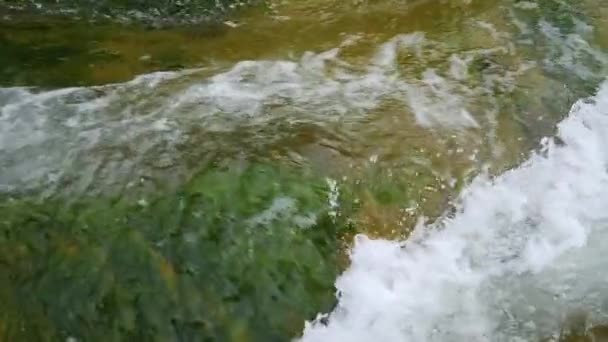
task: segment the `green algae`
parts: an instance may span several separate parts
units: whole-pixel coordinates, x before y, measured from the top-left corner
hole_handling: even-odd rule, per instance
[[[496,96],[501,109],[494,125],[495,141],[478,131],[454,132],[449,130],[420,128],[410,111],[388,105],[370,114],[370,119],[353,126],[359,138],[326,145],[335,135],[332,128],[318,124],[305,127],[279,126],[276,131],[294,130],[291,135],[272,144],[263,139],[280,135],[268,128],[224,135],[206,135],[201,127],[201,142],[184,147],[196,162],[214,152],[205,149],[206,144],[228,145],[233,150],[258,156],[276,153],[287,160],[294,150],[313,160],[314,167],[337,179],[340,203],[337,214],[328,205],[329,188],[322,178],[293,170],[259,165],[239,170],[209,170],[176,189],[163,189],[132,202],[126,193],[123,198],[81,198],[71,202],[57,197],[43,202],[4,199],[0,207],[0,304],[5,309],[0,318],[0,336],[5,340],[55,340],[73,337],[84,340],[285,340],[300,333],[303,322],[333,305],[333,281],[344,263],[344,252],[356,232],[384,238],[406,238],[420,216],[439,217],[466,183],[488,162],[496,174],[517,164],[542,136],[548,135],[574,99],[590,93],[595,82],[582,82],[560,70],[536,70],[519,79],[515,91]],[[333,2],[324,7],[310,2],[279,7],[277,14],[292,15],[291,21],[272,20],[254,8],[252,18],[243,18],[244,25],[233,28],[219,23],[199,27],[157,28],[76,22],[4,23],[0,32],[1,60],[0,82],[7,85],[71,86],[122,82],[144,72],[205,66],[218,59],[225,63],[250,58],[274,57],[337,46],[344,38],[343,32],[363,32],[361,44],[345,48],[344,60],[355,60],[396,34],[414,30],[431,31],[428,36],[449,46],[436,59],[422,62],[405,55],[401,60],[414,80],[431,65],[447,73],[446,61],[452,52],[466,47],[490,48],[497,44],[490,35],[465,20],[473,11],[506,33],[510,24],[490,10],[492,1],[466,7],[453,0],[445,9],[428,1],[399,12],[384,3],[359,5],[355,11],[347,11],[345,2]],[[479,57],[471,63],[467,86],[482,84],[484,73],[493,68],[511,69],[524,59],[542,62],[544,54],[522,47],[516,55]],[[535,12],[517,12],[533,28],[543,19],[572,34],[576,24],[555,1],[543,1],[542,17]],[[531,37],[542,46],[542,35],[535,31]],[[251,135],[264,142],[253,149]],[[468,159],[477,148],[479,160]],[[573,89],[564,90],[561,84],[566,81]],[[366,162],[371,155],[376,162]]]
[[[303,322],[330,308],[334,300],[333,282],[339,271],[340,236],[351,228],[331,214],[327,199],[329,189],[324,181],[293,170],[257,165],[238,170],[210,170],[196,177],[182,190],[133,203],[128,201],[96,198],[82,199],[68,205],[60,199],[37,202],[21,199],[4,199],[0,205],[0,307],[0,335],[5,340],[57,340],[71,337],[88,341],[150,340],[167,341],[174,340],[283,341],[301,331]]]

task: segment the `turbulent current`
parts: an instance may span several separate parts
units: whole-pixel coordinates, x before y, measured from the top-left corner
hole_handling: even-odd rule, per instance
[[[372,240],[359,235],[351,253],[352,265],[337,281],[339,304],[333,313],[306,328],[302,341],[524,341],[551,337],[563,327],[585,314],[586,324],[606,323],[608,316],[607,278],[604,272],[608,266],[604,257],[608,251],[605,240],[608,236],[608,149],[608,83],[604,83],[595,97],[578,101],[566,119],[559,124],[557,137],[544,140],[543,149],[519,167],[495,178],[478,177],[462,194],[455,211],[431,226],[420,225],[407,242]]]
[[[125,288],[99,291],[98,301],[82,310],[95,323],[81,324],[78,314],[46,316],[47,306],[63,314],[63,297],[49,295],[48,302],[38,301],[43,324],[30,326],[61,336],[106,324],[119,335],[125,329],[147,333],[165,328],[169,337],[203,332],[245,341],[245,336],[297,336],[302,342],[447,342],[555,340],[594,326],[608,326],[608,148],[608,5],[602,0],[476,1],[277,1],[263,11],[246,12],[210,37],[180,36],[190,64],[171,71],[145,70],[174,46],[130,50],[128,34],[107,32],[107,45],[90,54],[102,57],[93,64],[81,56],[54,61],[58,68],[89,70],[88,82],[62,88],[25,86],[19,82],[0,88],[0,209],[7,210],[7,223],[0,216],[0,243],[15,247],[17,257],[0,255],[0,269],[13,272],[0,282],[0,298],[10,298],[17,313],[23,305],[13,295],[20,283],[12,279],[26,272],[24,281],[44,287],[56,284],[45,272],[73,276],[69,262],[90,261],[77,255],[91,250],[91,273],[90,286],[119,284]],[[131,300],[131,278],[122,282],[109,258],[123,239],[90,230],[90,221],[124,232],[136,266],[159,275],[158,290],[174,311],[148,310],[133,293],[133,311],[124,313],[126,327],[114,324],[114,313],[105,310],[107,292],[126,302]],[[330,288],[340,266],[343,273],[335,280],[336,298],[333,310],[313,317],[305,304],[284,293],[305,295]],[[114,196],[134,202],[121,220],[94,217],[103,201]],[[80,199],[91,200],[91,210],[73,220],[45,209]],[[31,268],[25,260],[46,260],[46,254],[60,253],[53,270]],[[30,246],[26,231],[36,236],[56,219],[54,245],[46,234]],[[21,199],[40,201],[42,210],[31,217],[18,205]],[[316,236],[314,229],[326,229],[342,219],[351,230]],[[11,48],[22,49],[28,44],[0,33],[0,43],[12,42]],[[124,69],[149,72],[123,83]],[[33,63],[21,80],[35,79],[40,66]],[[328,254],[338,260],[327,268],[317,267]],[[275,308],[281,317],[261,315],[254,310]],[[301,168],[310,180],[282,172]],[[183,186],[189,187],[165,202],[162,197]],[[85,227],[67,231],[63,219]],[[350,255],[350,265],[339,265],[343,252]],[[15,316],[15,328],[30,321]],[[150,214],[163,216],[158,223],[148,221]],[[1,75],[19,75],[20,70],[8,69]],[[316,222],[328,208],[328,221]],[[149,324],[139,310],[152,313]],[[120,83],[91,82],[117,78]],[[297,284],[297,275],[311,281]]]

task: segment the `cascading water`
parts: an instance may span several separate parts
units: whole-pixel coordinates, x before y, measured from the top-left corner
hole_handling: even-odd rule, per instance
[[[339,293],[339,305],[331,314],[306,328],[302,341],[520,341],[551,337],[568,323],[568,316],[586,313],[589,325],[606,323],[608,314],[605,270],[608,266],[603,256],[608,252],[604,239],[608,236],[608,171],[608,83],[604,83],[595,97],[578,101],[566,119],[560,123],[557,138],[545,140],[543,149],[519,167],[493,179],[479,177],[462,194],[455,213],[431,226],[421,226],[407,242],[372,240],[359,236],[351,253],[352,265],[336,282]]]
[[[348,38],[340,47],[316,54],[307,52],[297,61],[242,61],[226,71],[207,77],[205,68],[177,72],[162,72],[141,76],[127,83],[86,88],[69,88],[39,93],[26,88],[0,88],[0,156],[4,156],[6,172],[0,175],[0,186],[6,191],[43,186],[51,193],[62,179],[70,178],[78,193],[87,190],[93,180],[106,183],[106,188],[129,179],[114,179],[115,174],[133,178],[135,172],[142,172],[151,162],[154,169],[164,159],[165,169],[177,164],[179,145],[195,145],[192,130],[199,127],[207,133],[232,132],[242,129],[261,127],[275,123],[327,125],[345,122],[359,123],[389,100],[399,104],[398,115],[403,116],[412,112],[418,125],[423,127],[466,128],[480,128],[478,121],[486,123],[486,129],[492,134],[496,104],[497,88],[508,93],[517,78],[533,67],[534,63],[517,65],[517,69],[482,72],[483,84],[469,85],[467,66],[473,60],[491,53],[506,54],[501,48],[488,51],[467,51],[460,54],[449,54],[441,43],[427,40],[422,32],[395,36],[380,46],[364,67],[350,64],[340,58],[340,51],[354,42]],[[421,62],[432,49],[445,56],[450,69],[448,75],[441,76],[433,67],[420,72],[420,80],[403,78],[400,73],[416,72],[401,68],[397,60],[401,55],[414,53]],[[486,96],[491,108],[475,106],[475,102]],[[273,136],[265,136],[266,142],[278,139],[287,132],[278,132]],[[78,175],[67,175],[71,170],[78,170]],[[99,159],[108,159],[101,166]],[[42,148],[45,155],[37,155]]]
[[[81,46],[43,46],[57,68],[39,83],[78,68],[79,72],[40,88],[27,84],[48,70],[19,28],[0,34],[0,42],[18,51],[5,60],[17,64],[24,55],[29,70],[0,69],[0,78],[16,76],[15,87],[0,87],[0,307],[9,313],[0,317],[0,333],[18,340],[40,337],[86,340],[111,333],[116,339],[163,340],[280,340],[299,335],[302,342],[345,341],[527,341],[557,339],[563,331],[608,324],[607,260],[608,218],[608,64],[606,15],[602,0],[473,1],[278,1],[224,24],[202,40],[199,32],[149,31],[141,37],[106,27],[86,43],[98,48],[79,56]],[[303,326],[305,320],[332,305],[332,284],[339,271],[335,308]],[[57,28],[60,45],[78,35],[67,26]],[[183,62],[181,70],[149,72]],[[180,37],[180,53],[167,37]],[[343,265],[343,252],[350,252],[351,265]],[[76,55],[54,60],[64,49]],[[153,46],[159,36],[167,46]],[[173,56],[190,53],[174,64]]]

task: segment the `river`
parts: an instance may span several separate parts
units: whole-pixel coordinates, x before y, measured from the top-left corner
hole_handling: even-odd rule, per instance
[[[284,1],[246,8],[205,30],[190,26],[148,29],[101,24],[82,31],[83,24],[63,25],[52,22],[41,41],[38,28],[5,20],[2,41],[11,48],[1,75],[5,85],[0,91],[0,190],[6,216],[13,218],[22,200],[45,208],[49,203],[72,206],[75,217],[81,217],[80,201],[116,201],[146,208],[168,194],[193,191],[218,205],[198,213],[193,201],[184,205],[194,217],[220,215],[221,227],[237,222],[235,230],[286,224],[290,230],[312,229],[326,210],[336,226],[343,222],[349,229],[332,235],[336,269],[321,276],[336,287],[336,299],[298,305],[294,296],[319,290],[303,280],[301,292],[286,294],[278,323],[255,323],[256,309],[272,316],[272,304],[240,287],[224,297],[224,284],[212,289],[183,280],[191,262],[196,270],[209,254],[178,255],[188,247],[168,245],[176,235],[188,243],[187,219],[178,219],[179,230],[160,236],[146,225],[172,226],[153,204],[160,219],[142,224],[149,255],[170,265],[169,293],[181,298],[167,305],[186,321],[191,311],[180,311],[191,292],[206,292],[201,305],[223,306],[227,298],[257,298],[204,319],[203,331],[222,319],[246,322],[224,327],[237,335],[212,335],[221,340],[283,340],[286,334],[304,341],[515,341],[555,340],[608,324],[608,314],[604,256],[607,250],[608,162],[608,4],[600,0],[547,0],[525,1],[430,0]],[[274,232],[267,237],[287,245],[275,246],[264,240],[249,265],[239,265],[254,243],[243,244],[221,268],[258,267],[260,262],[288,259],[295,265],[307,264],[289,250],[290,243],[307,243],[277,238]],[[75,309],[82,319],[60,318],[28,328],[43,335],[93,340],[97,314]],[[51,290],[70,298],[62,302],[40,299],[59,317],[69,301],[89,295],[47,287],[73,278],[46,280],[36,272],[24,280],[35,294]],[[25,221],[5,221],[6,245],[30,244],[16,230]],[[159,340],[195,339],[201,335],[176,325]],[[94,249],[108,258],[114,248],[95,236],[77,249]],[[295,176],[265,170],[260,178],[247,173],[257,165],[295,170]],[[145,318],[115,331],[135,331],[164,322]],[[274,275],[236,274],[232,276],[272,283]],[[51,242],[37,262],[65,251]],[[18,281],[2,279],[8,297],[15,296]],[[60,214],[44,211],[49,219],[35,229],[48,229]],[[39,272],[65,272],[61,259]],[[92,209],[92,222],[109,223],[107,216]],[[160,307],[134,305],[134,316]],[[128,231],[138,227],[127,208]],[[311,200],[320,188],[324,189],[322,200]],[[282,279],[289,288],[300,278]],[[281,333],[264,335],[263,329],[279,329]],[[224,172],[242,175],[224,181]],[[73,231],[56,239],[71,239]],[[5,264],[19,264],[8,256]]]

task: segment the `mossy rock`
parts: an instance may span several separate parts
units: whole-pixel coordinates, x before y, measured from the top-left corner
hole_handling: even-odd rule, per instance
[[[165,0],[161,1],[151,0],[7,0],[0,4],[0,13],[5,12],[14,14],[47,15],[54,15],[75,17],[90,20],[108,20],[134,23],[143,23],[155,25],[161,25],[217,21],[236,9],[256,3],[260,3],[263,1],[249,0]]]
[[[252,166],[241,170],[204,172],[178,192],[134,203],[104,199],[83,199],[69,205],[58,199],[38,203],[26,200],[4,200],[0,206],[0,326],[0,338],[7,341],[28,340],[52,341],[73,338],[86,341],[158,340],[165,341],[283,341],[299,334],[305,320],[314,318],[316,313],[329,311],[334,302],[333,282],[339,270],[340,237],[348,228],[329,214],[326,182],[300,172],[264,166]]]

